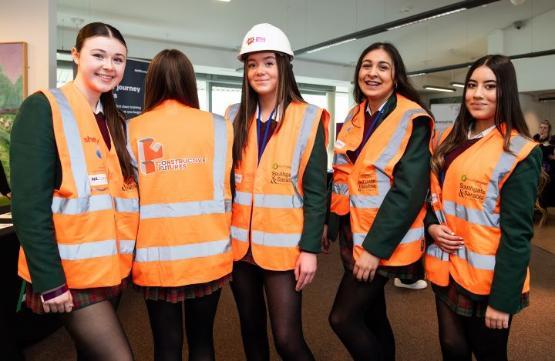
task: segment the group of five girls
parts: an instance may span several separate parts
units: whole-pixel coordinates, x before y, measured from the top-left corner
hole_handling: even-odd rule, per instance
[[[182,360],[184,322],[190,361],[215,359],[212,331],[221,288],[230,281],[239,312],[244,349],[247,360],[269,360],[267,318],[268,314],[277,351],[283,360],[315,360],[303,336],[301,317],[302,289],[313,280],[322,243],[338,238],[345,271],[330,316],[331,326],[355,360],[395,360],[395,339],[387,316],[384,286],[391,277],[416,281],[422,257],[435,293],[441,347],[444,360],[470,360],[473,352],[478,360],[505,360],[511,316],[527,305],[532,214],[540,171],[541,154],[530,138],[519,105],[514,69],[509,59],[498,55],[482,57],[468,71],[461,110],[453,127],[438,135],[432,116],[409,81],[399,51],[389,43],[375,43],[363,51],[355,68],[354,105],[335,140],[330,212],[325,233],[327,201],[326,175],[329,113],[303,100],[292,72],[293,51],[284,32],[269,24],[257,24],[245,35],[238,59],[244,63],[241,103],[229,107],[224,117],[199,110],[194,70],[188,58],[178,50],[165,50],[156,55],[147,70],[144,113],[125,124],[113,101],[112,89],[121,81],[128,51],[120,31],[104,23],[90,23],[80,30],[72,55],[78,71],[75,80],[60,88],[34,93],[23,103],[12,130],[11,162],[14,224],[22,245],[19,273],[28,283],[25,302],[35,312],[58,312],[75,344],[79,360],[132,360],[132,352],[115,310],[128,277],[145,298],[153,336],[155,360]]]

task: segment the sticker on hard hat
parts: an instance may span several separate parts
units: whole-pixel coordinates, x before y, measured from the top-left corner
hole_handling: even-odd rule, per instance
[[[251,44],[256,42],[257,43],[262,43],[266,41],[266,38],[264,37],[249,37],[247,40],[247,45],[251,45]]]

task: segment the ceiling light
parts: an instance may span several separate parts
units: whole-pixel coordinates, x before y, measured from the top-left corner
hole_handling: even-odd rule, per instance
[[[413,21],[398,25],[393,27],[387,28],[388,31],[394,30],[406,27],[407,26],[412,25],[439,18],[445,16],[457,13],[468,9],[466,7],[462,7],[460,8],[442,13],[424,18]]]
[[[306,53],[310,54],[318,51],[330,48],[336,46],[344,44],[357,40],[356,38],[352,38],[348,39],[334,43],[333,43],[316,48],[308,51]]]
[[[456,90],[456,89],[444,87],[438,86],[424,85],[423,88],[427,90],[431,90],[441,92],[449,92],[449,93],[457,91]]]
[[[216,1],[223,2],[227,2],[225,3],[232,1],[230,0],[218,0]]]
[[[454,87],[460,88],[464,88],[465,84],[464,83],[456,82],[451,82],[450,85]]]
[[[301,55],[307,53],[324,49],[329,45],[333,44],[334,46],[357,39],[361,39],[395,29],[433,19],[460,12],[468,9],[472,9],[487,4],[502,1],[500,0],[463,0],[444,6],[412,15],[368,28],[347,34],[318,43],[299,49],[294,50],[295,56]]]

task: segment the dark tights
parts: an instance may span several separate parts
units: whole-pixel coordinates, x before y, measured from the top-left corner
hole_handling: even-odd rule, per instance
[[[119,298],[110,301],[104,301],[93,304],[67,314],[61,315],[64,325],[74,342],[77,350],[77,357],[78,361],[128,361],[133,360],[133,356],[129,343],[115,311],[119,302]]]
[[[277,351],[283,360],[308,361],[313,361],[314,358],[304,339],[302,328],[301,308],[302,300],[302,293],[294,291],[296,282],[292,271],[268,271],[249,263],[240,261],[234,264],[233,279],[231,286],[239,312],[243,342],[247,361],[269,361],[269,347],[267,331],[266,303],[264,297],[265,290],[272,330]]]
[[[160,301],[147,300],[146,303],[154,340],[154,361],[181,361],[183,345],[183,307],[185,311],[185,327],[189,353],[188,361],[210,361],[215,360],[213,340],[213,326],[221,289],[211,294],[200,298],[188,299],[183,302],[175,303]]]
[[[478,361],[507,361],[507,345],[510,328],[506,329],[490,329],[485,326],[484,318],[472,317],[467,317],[458,315],[449,308],[446,303],[436,297],[436,306],[438,319],[440,344],[444,361],[471,361],[473,352]]]
[[[364,360],[364,361],[373,360],[387,361],[395,359],[395,339],[387,315],[384,291],[384,287],[389,278],[376,274],[372,282],[362,282],[357,280],[348,269],[344,274],[341,282],[329,317],[329,321],[334,331],[339,337],[355,361]]]

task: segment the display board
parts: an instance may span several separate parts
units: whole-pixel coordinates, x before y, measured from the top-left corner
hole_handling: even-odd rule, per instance
[[[128,58],[127,61],[124,76],[122,80],[114,92],[115,101],[118,109],[124,113],[127,119],[133,118],[142,112],[144,100],[144,85],[149,61],[138,59]]]

